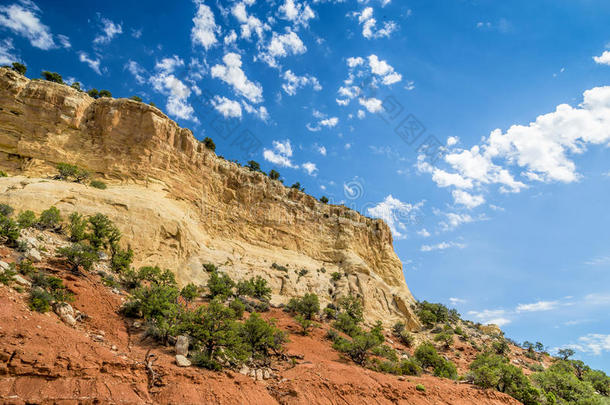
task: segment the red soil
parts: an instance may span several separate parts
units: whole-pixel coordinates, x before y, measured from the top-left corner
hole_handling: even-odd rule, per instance
[[[265,318],[275,318],[282,329],[289,331],[287,353],[302,357],[295,366],[285,363],[276,364],[277,379],[257,381],[233,371],[213,372],[194,367],[180,368],[174,364],[173,348],[159,346],[150,341],[142,341],[142,331],[133,327],[131,320],[126,320],[116,313],[124,298],[102,284],[98,276],[90,274],[78,277],[61,270],[62,266],[42,265],[63,279],[75,296],[74,308],[90,316],[75,328],[64,325],[54,313],[42,314],[30,311],[27,305],[27,295],[6,287],[0,287],[0,402],[7,404],[90,404],[95,403],[114,404],[179,404],[398,404],[482,404],[519,404],[515,400],[504,394],[429,376],[403,378],[371,371],[344,360],[325,338],[326,328],[318,328],[308,336],[301,336],[292,318],[275,308]],[[153,369],[162,376],[163,386],[149,388],[144,360],[148,349],[158,357]],[[1,260],[11,261],[7,251],[0,251]],[[425,385],[426,393],[415,390],[417,384]],[[92,336],[103,334],[103,341],[98,341]]]

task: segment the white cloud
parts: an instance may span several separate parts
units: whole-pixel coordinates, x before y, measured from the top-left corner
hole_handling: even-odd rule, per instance
[[[449,298],[450,303],[455,306],[455,305],[460,304],[466,303],[466,300],[464,299],[456,298],[453,297]]]
[[[379,218],[384,220],[390,228],[393,235],[396,239],[402,239],[406,238],[407,224],[413,223],[416,217],[424,203],[420,202],[415,204],[406,203],[395,198],[390,194],[381,202],[375,206],[367,209],[367,214],[375,218]]]
[[[327,155],[327,151],[325,147],[323,146],[316,145],[316,149],[321,155],[325,156]]]
[[[370,39],[376,39],[386,37],[388,37],[398,28],[396,23],[393,21],[385,21],[382,28],[377,28],[377,21],[373,15],[373,7],[367,7],[359,13],[354,13],[354,17],[358,17],[358,21],[362,26],[362,33],[365,38]]]
[[[594,334],[592,333],[578,338],[578,343],[566,345],[555,349],[554,351],[561,348],[570,348],[577,351],[597,356],[601,355],[605,352],[610,352],[610,335],[600,334]]]
[[[494,324],[500,327],[507,324],[511,322],[506,316],[507,315],[505,310],[484,310],[482,311],[469,311],[468,315],[474,316],[478,321],[484,324]]]
[[[231,30],[229,34],[224,37],[224,41],[225,45],[229,45],[236,42],[237,38],[237,35],[235,31],[233,30]]]
[[[366,108],[370,113],[375,113],[379,112],[383,109],[382,102],[381,100],[373,97],[368,99],[363,97],[362,97],[358,99],[359,103],[359,104]]]
[[[85,52],[79,52],[79,60],[84,63],[85,63],[93,70],[99,75],[101,75],[100,64],[100,59],[94,59],[90,58],[88,54]]]
[[[264,24],[257,18],[251,15],[248,15],[246,7],[253,4],[253,2],[247,1],[236,3],[231,10],[231,14],[242,24],[240,25],[241,31],[241,38],[247,39],[251,39],[252,32],[256,32],[259,40],[262,40],[264,31],[271,29],[268,24]]]
[[[131,60],[130,60],[125,64],[124,69],[127,69],[134,77],[137,83],[142,84],[144,84],[146,80],[144,76],[146,73],[144,69],[135,61]]]
[[[9,5],[4,5],[0,6],[0,25],[23,37],[27,38],[32,46],[45,50],[56,48],[57,46],[54,41],[53,35],[48,27],[42,23],[39,17],[41,10],[33,1],[27,0],[22,0],[17,3]]]
[[[481,195],[473,195],[465,191],[461,190],[453,190],[452,194],[455,202],[457,204],[463,205],[469,209],[471,209],[479,206],[485,202],[485,198]]]
[[[458,174],[463,184],[479,189],[484,185],[495,184],[500,186],[500,192],[518,192],[529,186],[525,182],[558,182],[569,183],[577,181],[582,177],[578,172],[572,156],[583,154],[590,145],[610,145],[610,86],[592,88],[583,93],[583,102],[576,107],[565,104],[557,106],[554,112],[538,116],[535,120],[527,125],[514,125],[504,132],[499,129],[492,131],[489,136],[483,139],[480,145],[476,145],[469,149],[456,148],[448,151],[443,161],[450,166],[452,174]],[[420,170],[432,173],[439,173],[429,166],[421,165]],[[511,170],[520,172],[521,178],[517,180]]]
[[[339,121],[339,117],[333,117],[327,118],[326,115],[319,111],[315,110],[313,112],[313,116],[319,119],[317,123],[315,124],[308,123],[306,126],[307,129],[312,132],[318,132],[322,130],[322,128],[333,128],[338,125]]]
[[[599,256],[585,262],[586,265],[596,266],[601,265],[609,265],[610,263],[610,256]]]
[[[423,237],[426,238],[431,236],[431,234],[427,229],[423,228],[417,232],[418,235]]]
[[[155,67],[156,73],[151,76],[149,80],[155,90],[156,91],[168,97],[166,107],[169,114],[178,118],[198,122],[197,118],[194,115],[194,108],[187,102],[191,92],[190,88],[174,75],[176,68],[184,65],[184,61],[177,56],[171,58],[165,58],[158,62]]]
[[[273,32],[271,40],[263,52],[260,53],[260,58],[272,67],[278,67],[277,59],[286,57],[290,55],[295,55],[304,54],[307,50],[307,48],[297,34],[288,27],[286,34],[279,34]]]
[[[114,37],[122,33],[122,24],[119,23],[117,24],[106,18],[101,18],[102,28],[102,32],[94,38],[93,43],[98,45],[107,44],[112,41]]]
[[[292,163],[291,158],[293,153],[291,144],[289,139],[284,141],[273,141],[273,149],[263,149],[263,156],[265,160],[282,167],[296,168],[299,166]]]
[[[207,50],[218,42],[216,35],[220,33],[221,31],[220,27],[216,25],[213,13],[209,6],[205,5],[202,0],[197,1],[198,6],[196,15],[192,19],[194,25],[191,31],[191,39],[193,44],[202,46]]]
[[[468,214],[462,214],[449,212],[443,214],[446,219],[440,222],[441,228],[445,231],[453,230],[463,224],[474,222],[476,220]]]
[[[71,48],[71,43],[69,37],[59,34],[58,33],[57,38],[60,43],[62,47],[67,48],[65,49]]]
[[[393,67],[388,64],[385,60],[380,60],[374,53],[368,57],[369,65],[372,73],[378,76],[381,76],[383,84],[388,85],[393,84],[402,80],[402,75],[396,72]]]
[[[306,86],[311,85],[314,90],[319,91],[323,89],[319,82],[317,78],[309,75],[303,76],[297,76],[290,70],[285,71],[283,76],[284,82],[282,85],[282,89],[288,94],[292,96],[296,94],[298,89]]]
[[[260,106],[257,108],[242,100],[242,104],[247,113],[255,115],[257,117],[263,121],[267,121],[269,117],[268,111],[267,111],[266,107],[262,106]]]
[[[253,103],[259,103],[263,101],[262,94],[263,90],[260,84],[250,82],[241,68],[242,64],[240,55],[236,53],[226,53],[223,58],[224,65],[218,64],[212,67],[211,72],[212,77],[217,78],[232,86],[236,93],[244,97]]]
[[[595,63],[599,64],[610,65],[610,51],[605,51],[599,56],[594,56],[593,58],[595,62]]]
[[[451,248],[457,248],[462,249],[466,247],[466,245],[461,243],[455,242],[442,242],[437,244],[431,245],[422,245],[420,249],[420,251],[424,252],[428,252],[440,250],[445,250]]]
[[[311,162],[306,162],[302,164],[302,168],[311,176],[315,176],[318,170],[316,164]]]
[[[293,0],[285,0],[278,10],[280,18],[293,22],[295,26],[297,25],[301,25],[305,27],[308,25],[310,19],[315,18],[315,14],[307,3],[302,4],[297,1]]]
[[[12,38],[5,38],[0,41],[0,65],[6,65],[4,64],[10,65],[11,63],[16,62],[20,60],[14,53],[15,48],[14,47]]]
[[[222,114],[226,118],[242,118],[242,109],[240,103],[236,101],[227,98],[223,96],[216,95],[212,100],[212,104],[216,110]]]
[[[516,309],[517,312],[535,312],[553,310],[559,305],[559,301],[538,301],[538,302],[527,304],[519,304]]]

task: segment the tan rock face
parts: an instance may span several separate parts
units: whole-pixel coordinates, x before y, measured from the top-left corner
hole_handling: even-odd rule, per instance
[[[156,108],[126,99],[94,99],[67,86],[41,81],[32,81],[7,69],[0,68],[0,168],[12,176],[0,179],[0,202],[9,203],[18,210],[30,209],[38,213],[54,204],[65,216],[74,211],[89,214],[100,212],[112,218],[124,234],[124,240],[136,253],[136,265],[157,264],[174,269],[180,282],[206,283],[208,275],[202,268],[202,263],[213,262],[237,280],[261,274],[272,284],[275,302],[284,302],[293,296],[315,291],[324,303],[347,293],[360,294],[364,300],[367,321],[382,320],[387,324],[400,320],[415,328],[420,325],[410,309],[413,299],[404,280],[401,263],[393,250],[391,232],[383,221],[370,219],[344,207],[321,204],[312,197],[217,157],[194,138],[189,130],[181,128]],[[77,184],[51,180],[58,162],[76,163],[110,184],[106,191]],[[331,282],[332,272],[344,274],[340,281]],[[273,263],[287,267],[287,272],[272,268]]]

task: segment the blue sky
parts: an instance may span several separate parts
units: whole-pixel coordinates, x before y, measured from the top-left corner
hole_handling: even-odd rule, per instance
[[[38,77],[41,70],[56,71],[86,88],[109,89],[115,97],[139,96],[155,104],[201,139],[208,135],[216,141],[218,153],[230,159],[259,161],[264,170],[277,169],[288,185],[298,181],[313,195],[350,206],[367,215],[384,218],[392,227],[396,250],[403,263],[407,282],[416,297],[455,306],[467,319],[501,324],[507,335],[517,340],[541,341],[551,348],[570,346],[590,365],[610,371],[610,162],[610,28],[610,3],[596,0],[574,1],[364,0],[263,0],[171,2],[149,1],[144,9],[139,2],[65,2],[13,0],[0,4],[0,64],[18,60],[27,64],[29,77]]]

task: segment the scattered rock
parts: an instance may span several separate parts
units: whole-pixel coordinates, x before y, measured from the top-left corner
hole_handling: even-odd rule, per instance
[[[137,328],[136,329],[141,327],[142,325],[140,321],[136,321],[132,324],[133,328]]]
[[[115,288],[113,288],[112,291],[112,293],[119,295],[121,294],[121,291],[119,289]]]
[[[239,373],[245,375],[249,375],[251,370],[250,369],[247,365],[242,365],[244,366],[240,369]]]
[[[271,374],[269,369],[264,369],[263,372],[263,378],[266,380],[270,378],[271,378]]]
[[[176,362],[176,364],[181,367],[187,367],[191,366],[191,362],[185,356],[181,355],[177,355],[175,356]]]
[[[8,270],[10,268],[9,264],[3,261],[0,261],[0,269],[4,270]]]
[[[258,381],[262,381],[264,378],[263,370],[262,369],[258,369],[257,371],[256,369],[256,380]]]
[[[24,242],[31,248],[38,249],[39,245],[39,243],[37,239],[32,237],[29,237],[25,236],[27,237],[22,237],[20,240]]]
[[[17,274],[13,276],[13,280],[18,284],[27,287],[31,287],[31,282],[22,277],[21,275]]]
[[[74,317],[74,311],[71,305],[67,303],[60,303],[55,306],[55,311],[62,321],[67,324],[71,326],[76,326],[76,321]]]
[[[117,351],[118,349],[119,348],[115,345],[112,345],[111,348],[112,351]]]
[[[39,251],[35,249],[29,249],[26,253],[25,255],[26,259],[27,259],[33,262],[38,262],[42,261],[42,257]]]
[[[183,335],[179,335],[176,340],[175,348],[176,354],[177,355],[188,356],[189,346],[189,340],[188,336]]]
[[[101,342],[105,341],[104,340],[104,336],[100,335],[92,334],[91,337],[94,341]]]

